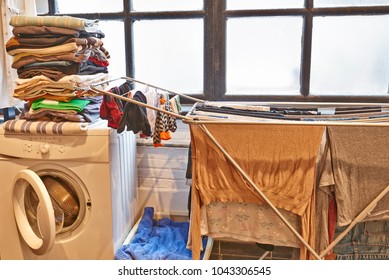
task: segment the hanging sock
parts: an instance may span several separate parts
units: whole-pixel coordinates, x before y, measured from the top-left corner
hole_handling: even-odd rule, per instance
[[[170,132],[168,131],[162,131],[161,133],[160,131],[160,136],[161,140],[170,140],[171,138]]]
[[[168,115],[166,117],[166,125],[168,130],[172,132],[175,132],[177,128],[176,119],[174,116]],[[166,111],[173,112],[173,110],[171,106],[170,102],[167,102],[166,101],[165,106]]]
[[[163,144],[161,143],[156,143],[152,145],[155,147],[163,147]]]
[[[161,142],[161,132],[163,132],[162,115],[162,113],[158,111],[156,115],[155,124],[155,130],[153,136],[153,143],[154,147],[158,147],[163,146]]]

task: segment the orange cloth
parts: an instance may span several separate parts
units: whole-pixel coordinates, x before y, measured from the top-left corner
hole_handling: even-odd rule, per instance
[[[314,248],[315,238],[314,226],[315,206],[316,163],[325,128],[320,126],[264,125],[259,124],[205,124],[207,128],[220,144],[276,207],[291,211],[301,217],[302,225],[301,233],[303,238]],[[193,259],[198,259],[201,247],[200,222],[200,206],[215,202],[237,202],[264,203],[260,196],[247,182],[212,141],[197,125],[193,123],[190,127],[191,132],[193,177],[192,186],[190,231],[189,245],[192,249]],[[310,257],[306,248],[301,246],[300,258],[305,259]]]

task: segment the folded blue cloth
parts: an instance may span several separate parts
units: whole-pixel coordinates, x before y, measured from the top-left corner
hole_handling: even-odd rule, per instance
[[[138,226],[137,232],[131,242],[120,247],[115,254],[115,259],[120,260],[192,260],[192,252],[186,248],[188,238],[189,226],[189,222],[175,222],[167,218],[156,221],[153,220],[154,210],[152,207],[145,207],[143,216]],[[207,238],[203,238],[203,243],[204,249],[206,246]]]

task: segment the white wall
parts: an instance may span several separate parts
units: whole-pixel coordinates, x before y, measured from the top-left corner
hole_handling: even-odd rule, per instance
[[[171,214],[176,215],[188,215],[187,205],[189,189],[186,178],[186,172],[188,156],[188,149],[190,141],[189,126],[177,120],[178,127],[177,131],[171,134],[172,140],[163,141],[164,147],[159,147],[155,148],[152,144],[152,140],[138,139],[137,154],[138,177],[139,197],[139,204],[141,209],[148,206],[154,207],[154,211],[162,216]]]

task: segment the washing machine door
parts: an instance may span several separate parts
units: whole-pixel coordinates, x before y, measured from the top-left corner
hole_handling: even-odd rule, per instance
[[[14,181],[13,204],[15,216],[18,228],[22,237],[35,254],[42,255],[50,251],[54,244],[56,232],[56,226],[55,215],[52,201],[46,188],[40,177],[32,170],[25,169],[19,171],[16,175]],[[34,196],[36,203],[33,207],[30,203],[26,203],[26,201],[31,201],[25,196]]]

